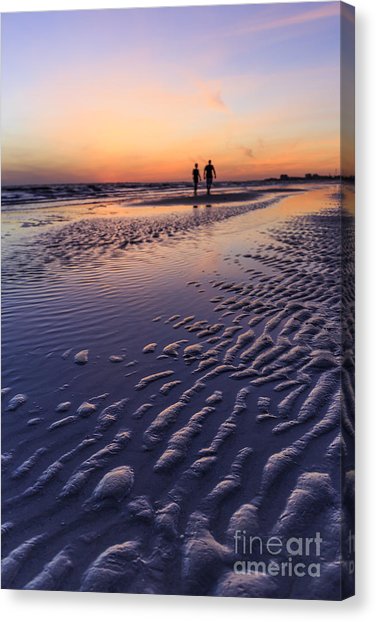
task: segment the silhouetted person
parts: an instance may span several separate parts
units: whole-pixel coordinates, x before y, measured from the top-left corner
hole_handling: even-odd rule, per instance
[[[198,182],[201,181],[201,176],[198,167],[198,163],[195,163],[194,168],[192,171],[193,180],[194,190],[194,196],[197,196],[197,192]]]
[[[213,173],[215,178],[216,178],[216,172],[214,167],[211,162],[211,160],[209,160],[207,165],[205,166],[204,173],[204,179],[206,179],[207,193],[209,195],[210,195],[210,191],[213,181]]]

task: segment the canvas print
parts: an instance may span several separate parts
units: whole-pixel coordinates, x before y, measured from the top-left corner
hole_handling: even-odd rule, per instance
[[[354,594],[354,8],[342,2],[298,2],[276,4],[9,13],[2,15],[2,588],[9,589],[261,598],[342,600]]]

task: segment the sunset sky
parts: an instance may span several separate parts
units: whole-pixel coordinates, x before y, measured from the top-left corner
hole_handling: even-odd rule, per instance
[[[280,174],[333,173],[340,170],[340,7],[338,2],[151,9],[18,13],[2,15],[2,172],[4,184],[113,181],[146,181],[189,180],[193,164],[196,160],[202,166],[211,157],[221,180],[256,179]],[[353,155],[348,146],[352,137],[344,134],[342,168],[345,174],[353,173]],[[351,68],[351,50],[343,48],[344,67]],[[351,15],[344,11],[344,31]]]

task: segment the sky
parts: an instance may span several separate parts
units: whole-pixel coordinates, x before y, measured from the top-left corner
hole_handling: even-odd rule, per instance
[[[260,179],[281,174],[300,175],[310,172],[353,174],[352,132],[340,132],[341,107],[340,100],[342,74],[342,93],[350,104],[343,118],[350,126],[353,113],[351,101],[352,67],[351,26],[352,14],[342,7],[342,40],[339,2],[302,3],[174,8],[9,13],[2,15],[2,184],[126,181],[189,181],[194,161],[202,168],[211,157],[221,180]]]

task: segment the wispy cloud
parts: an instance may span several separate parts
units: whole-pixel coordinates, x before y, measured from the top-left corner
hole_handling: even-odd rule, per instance
[[[219,110],[226,112],[229,112],[229,108],[225,103],[222,96],[221,89],[219,85],[208,82],[201,81],[197,81],[197,86],[202,98],[204,103],[211,108]]]
[[[242,34],[253,33],[278,29],[282,29],[288,27],[321,20],[326,18],[340,15],[339,3],[335,2],[332,2],[318,8],[307,10],[301,10],[301,11],[291,15],[282,16],[275,19],[258,21],[254,21],[248,24],[243,25],[237,30],[237,34]]]
[[[255,155],[253,149],[249,147],[244,146],[240,146],[240,148],[242,152],[247,158],[254,159],[255,157]]]

